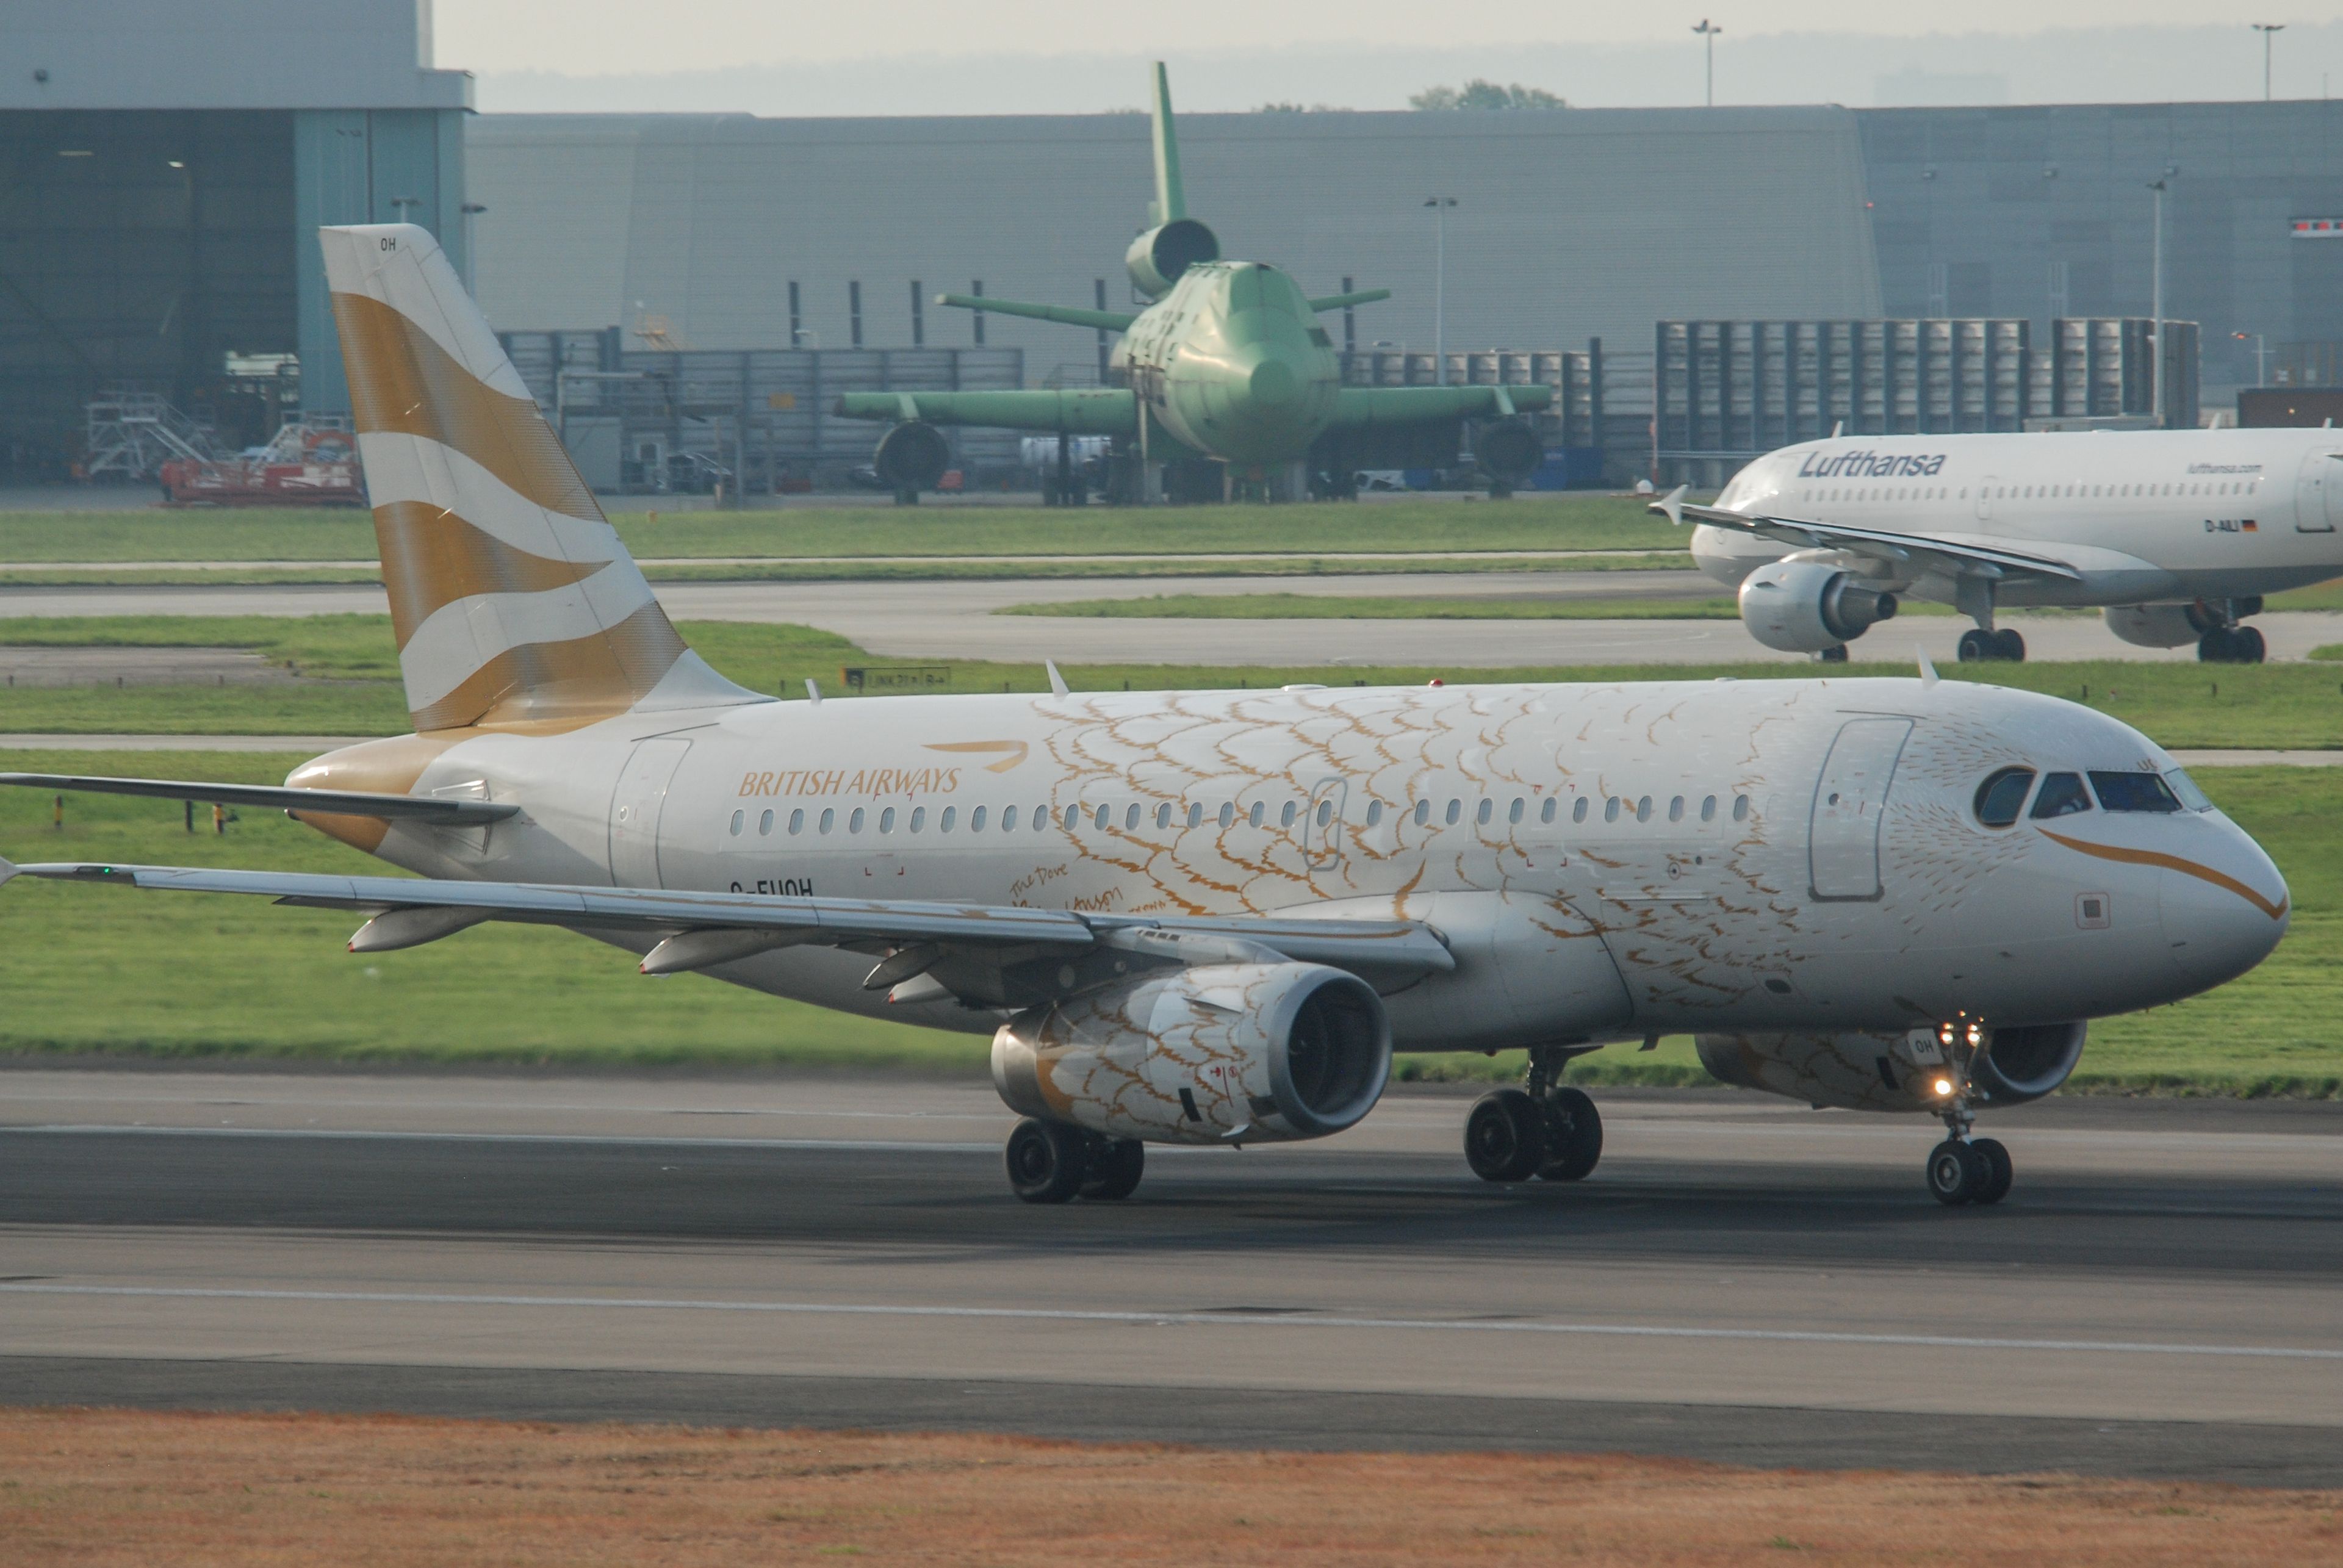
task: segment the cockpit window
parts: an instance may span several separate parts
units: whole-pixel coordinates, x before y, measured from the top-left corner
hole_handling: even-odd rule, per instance
[[[2104,809],[2111,812],[2177,813],[2183,809],[2178,797],[2161,776],[2149,772],[2119,772],[2093,770],[2089,778]]]
[[[2055,772],[2046,776],[2030,814],[2034,819],[2045,819],[2091,810],[2091,799],[2079,776],[2071,772]]]
[[[2186,809],[2194,812],[2210,811],[2215,809],[2212,801],[2183,769],[2175,768],[2162,775],[2171,787]]]
[[[1980,822],[1988,827],[2007,827],[2017,819],[2034,779],[2036,772],[2030,768],[2013,767],[2001,769],[1991,775],[1979,786],[1974,799],[1974,809]]]

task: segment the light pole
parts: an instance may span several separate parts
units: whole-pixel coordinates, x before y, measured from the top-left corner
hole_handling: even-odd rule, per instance
[[[2233,333],[2233,338],[2241,341],[2250,339],[2256,345],[2257,363],[2257,375],[2256,383],[2258,387],[2268,385],[2266,364],[2266,335],[2258,333],[2248,333],[2240,331]]]
[[[459,210],[463,222],[463,233],[465,265],[465,284],[468,291],[475,291],[474,221],[477,216],[488,210],[485,205],[468,202],[460,206]]]
[[[2153,193],[2154,207],[2152,251],[2152,352],[2151,384],[2152,409],[2157,427],[2163,427],[2165,421],[2163,389],[2164,370],[2163,307],[2163,204],[2167,188],[2166,180],[2158,179],[2147,186]]]
[[[1436,385],[1445,386],[1444,327],[1444,223],[1446,212],[1459,205],[1453,196],[1433,196],[1422,205],[1435,211],[1436,243],[1435,260],[1435,367]]]
[[[1692,31],[1704,37],[1705,52],[1705,106],[1714,107],[1714,38],[1724,30],[1704,18]]]
[[[2249,25],[2263,35],[2265,44],[2265,102],[2271,101],[2271,74],[2272,43],[2276,32],[2285,30],[2285,24],[2263,24],[2256,23]]]

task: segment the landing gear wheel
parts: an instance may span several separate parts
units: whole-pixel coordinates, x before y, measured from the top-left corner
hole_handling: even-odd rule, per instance
[[[1935,1147],[1929,1155],[1926,1167],[1926,1181],[1933,1196],[1946,1206],[1958,1206],[1973,1202],[1990,1182],[1991,1171],[1986,1159],[1972,1144],[1949,1139]]]
[[[2247,664],[2259,664],[2265,662],[2267,656],[2267,644],[2262,633],[2257,627],[2240,626],[2231,632],[2232,657],[2235,662]]]
[[[1845,643],[1834,647],[1823,649],[1818,656],[1821,662],[1846,663],[1850,655]]]
[[[2197,657],[2201,663],[2223,663],[2238,662],[2237,632],[2227,628],[2217,627],[2202,634],[2197,646]]]
[[[1119,1201],[1129,1197],[1141,1182],[1144,1168],[1144,1145],[1137,1140],[1092,1140],[1088,1151],[1087,1172],[1078,1192],[1085,1200]]]
[[[1523,1090],[1508,1088],[1486,1095],[1475,1103],[1467,1120],[1464,1141],[1468,1163],[1478,1177],[1491,1182],[1520,1182],[1533,1176],[1545,1158],[1544,1121],[1535,1101]]]
[[[1005,1150],[1005,1161],[1011,1189],[1021,1201],[1036,1203],[1062,1203],[1074,1197],[1082,1185],[1087,1171],[1085,1137],[1079,1130],[1063,1124],[1028,1119],[1020,1121],[1010,1136]]]
[[[2025,662],[2026,651],[2025,642],[2020,633],[2014,629],[2004,629],[1993,634],[1992,639],[1996,648],[1994,657],[2004,661],[2017,663]]]
[[[1600,1115],[1593,1101],[1584,1091],[1567,1087],[1556,1090],[1545,1103],[1545,1146],[1548,1157],[1534,1172],[1541,1181],[1581,1181],[1594,1169],[1602,1151],[1604,1135]]]
[[[1994,636],[1980,629],[1973,628],[1963,633],[1957,644],[1957,658],[1959,662],[1981,662],[1996,657]]]
[[[2005,1146],[1996,1140],[1986,1138],[1972,1140],[1969,1148],[1985,1161],[1988,1171],[1985,1183],[1970,1201],[1978,1205],[1996,1205],[2008,1194],[2014,1179],[2013,1162]]]

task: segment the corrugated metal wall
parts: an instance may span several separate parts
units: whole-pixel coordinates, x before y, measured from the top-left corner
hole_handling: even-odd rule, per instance
[[[1190,208],[1219,231],[1225,253],[1285,265],[1313,292],[1389,286],[1395,299],[1357,310],[1358,346],[1430,350],[1433,337],[1434,233],[1427,196],[1455,196],[1447,222],[1446,343],[1453,349],[1606,338],[1640,345],[1662,316],[1874,316],[1880,309],[1855,116],[1838,108],[1517,112],[1502,115],[1343,114],[1185,116],[1180,125]],[[1146,120],[1137,116],[779,121],[739,116],[478,116],[468,130],[470,194],[489,209],[478,220],[478,288],[492,320],[504,329],[622,324],[655,316],[694,347],[788,347],[788,283],[799,283],[803,330],[824,348],[852,346],[849,284],[861,284],[864,347],[910,345],[909,285],[965,292],[977,278],[992,296],[1090,307],[1101,278],[1111,304],[1130,297],[1120,258],[1151,195]],[[987,344],[1023,347],[1035,383],[1063,364],[1071,379],[1095,358],[1088,331],[989,315]],[[923,315],[928,345],[972,345],[970,317],[930,307]]]

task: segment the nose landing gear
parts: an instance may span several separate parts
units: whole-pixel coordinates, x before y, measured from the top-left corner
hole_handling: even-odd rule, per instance
[[[1972,1138],[1974,1114],[1969,1103],[1972,1065],[1986,1036],[1982,1024],[1973,1023],[1942,1025],[1938,1038],[1946,1060],[1935,1082],[1942,1101],[1940,1112],[1948,1136],[1930,1151],[1924,1172],[1932,1195],[1947,1206],[1997,1204],[2009,1193],[2014,1179],[2014,1165],[2006,1147],[1994,1138]]]
[[[1593,1100],[1581,1090],[1555,1084],[1554,1080],[1567,1057],[1549,1048],[1534,1049],[1525,1088],[1497,1091],[1477,1101],[1467,1119],[1464,1140],[1468,1165],[1484,1181],[1509,1184],[1528,1180],[1578,1181],[1592,1172],[1600,1159],[1603,1143],[1602,1121]]]

